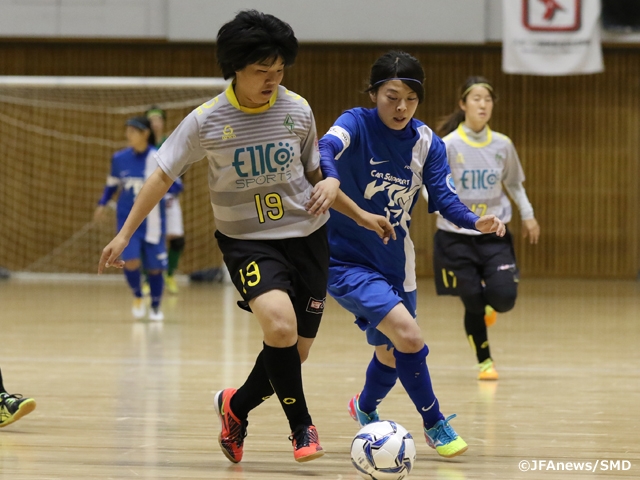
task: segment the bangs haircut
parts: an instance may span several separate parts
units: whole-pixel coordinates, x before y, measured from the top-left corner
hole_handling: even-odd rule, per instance
[[[228,79],[235,76],[235,72],[243,69],[250,64],[261,63],[272,65],[281,57],[286,67],[291,66],[295,61],[298,50],[298,42],[290,25],[274,16],[253,10],[247,10],[241,12],[232,20],[221,27],[217,36],[217,60],[224,78]]]
[[[487,78],[483,76],[475,75],[467,78],[464,83],[460,86],[459,91],[459,97],[464,103],[468,95],[473,87],[478,86],[482,86],[486,88],[489,92],[494,102],[498,100],[498,98],[494,91],[493,87],[491,83]]]
[[[421,104],[424,99],[424,85],[425,74],[419,61],[411,55],[403,51],[390,51],[378,58],[371,68],[369,86],[365,91],[371,93],[376,93],[385,80],[399,79],[416,93]]]

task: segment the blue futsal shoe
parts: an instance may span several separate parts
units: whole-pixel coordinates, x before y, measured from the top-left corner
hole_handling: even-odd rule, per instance
[[[376,422],[380,420],[377,409],[372,412],[368,414],[360,410],[358,402],[360,394],[358,392],[349,402],[348,406],[348,410],[352,418],[360,424],[360,426],[363,426],[373,422]]]
[[[437,453],[443,457],[450,458],[464,453],[469,448],[466,443],[454,430],[448,422],[457,416],[454,414],[445,419],[438,421],[431,429],[424,428],[424,432],[427,443],[430,447],[436,449]]]

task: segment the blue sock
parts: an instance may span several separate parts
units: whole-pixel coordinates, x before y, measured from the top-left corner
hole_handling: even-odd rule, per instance
[[[124,273],[127,281],[135,297],[142,298],[141,287],[141,275],[139,269],[134,270],[130,270],[124,269]]]
[[[155,309],[159,307],[161,300],[164,286],[164,282],[163,273],[158,274],[149,274],[147,276],[150,289],[151,301],[151,307]]]
[[[426,362],[426,357],[429,351],[426,345],[418,353],[406,354],[394,349],[394,355],[396,359],[396,368],[400,381],[422,417],[426,428],[431,428],[440,420],[444,418],[439,409],[439,403],[433,391],[431,381]]]
[[[368,414],[376,410],[378,405],[386,396],[395,384],[398,377],[396,369],[382,364],[374,353],[373,357],[367,369],[366,376],[365,385],[360,395],[358,402],[360,410]]]

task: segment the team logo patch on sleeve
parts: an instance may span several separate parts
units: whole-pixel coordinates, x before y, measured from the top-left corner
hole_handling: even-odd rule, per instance
[[[306,310],[307,312],[315,314],[322,314],[324,310],[325,306],[325,299],[318,300],[310,296]]]
[[[350,136],[348,132],[343,128],[339,126],[334,125],[329,129],[327,133],[336,137],[341,140],[345,149],[350,145]]]
[[[452,177],[452,175],[451,173],[447,175],[446,180],[447,185],[450,190],[455,194],[457,194],[455,183]]]

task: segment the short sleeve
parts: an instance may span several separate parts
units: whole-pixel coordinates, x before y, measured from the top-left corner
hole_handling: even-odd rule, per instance
[[[206,153],[200,142],[200,127],[196,116],[197,112],[195,110],[186,117],[183,120],[162,145],[156,155],[157,163],[164,172],[175,181],[179,177],[185,173],[189,166],[205,157]]]

